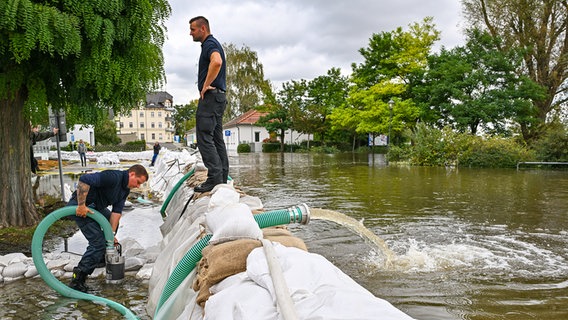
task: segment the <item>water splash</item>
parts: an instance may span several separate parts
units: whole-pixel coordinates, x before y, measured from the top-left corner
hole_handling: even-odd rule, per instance
[[[384,265],[383,267],[388,269],[392,267],[395,259],[396,255],[387,245],[384,240],[375,234],[367,228],[359,221],[342,213],[336,211],[318,208],[311,208],[310,211],[311,215],[310,218],[316,220],[316,219],[334,222],[343,226],[356,233],[372,244],[378,249],[379,249],[384,256]]]

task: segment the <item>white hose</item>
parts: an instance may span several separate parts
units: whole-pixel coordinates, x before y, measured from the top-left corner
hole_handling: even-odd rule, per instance
[[[298,318],[295,308],[280,265],[278,257],[273,247],[273,245],[269,240],[263,239],[261,241],[263,245],[264,251],[271,276],[276,295],[277,309],[280,313],[283,320],[297,320]]]

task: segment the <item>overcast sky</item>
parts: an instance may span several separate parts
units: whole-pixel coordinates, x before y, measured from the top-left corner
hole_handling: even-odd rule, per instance
[[[332,67],[340,68],[345,75],[350,74],[352,63],[359,63],[363,61],[358,49],[367,47],[373,33],[388,32],[402,26],[406,31],[409,24],[420,22],[427,16],[432,16],[442,38],[435,47],[444,46],[448,48],[463,44],[462,31],[463,27],[460,0],[400,0],[396,1],[374,0],[245,0],[205,1],[169,0],[172,10],[172,14],[166,24],[168,38],[163,47],[167,85],[162,89],[173,95],[174,104],[185,104],[198,97],[197,84],[197,62],[201,48],[199,42],[193,42],[189,34],[189,19],[202,14],[209,20],[212,34],[222,43],[233,43],[239,48],[245,45],[258,54],[259,62],[263,65],[265,76],[279,91],[283,82],[302,79],[310,80],[327,72]]]

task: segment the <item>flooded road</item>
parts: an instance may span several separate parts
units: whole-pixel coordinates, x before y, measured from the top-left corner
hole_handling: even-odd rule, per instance
[[[313,208],[323,208],[339,212],[352,218],[342,222],[341,215],[327,219],[313,219],[308,225],[293,227],[293,233],[304,239],[310,251],[321,254],[378,297],[387,300],[416,319],[566,319],[568,313],[568,171],[496,169],[468,169],[385,166],[383,157],[377,155],[243,154],[231,157],[230,175],[247,194],[261,197],[267,210],[278,209],[304,202]],[[0,285],[0,319],[123,319],[115,311],[89,302],[79,302],[60,297],[38,278]],[[148,285],[129,276],[121,286],[107,285],[103,279],[93,285],[100,295],[124,304],[143,319],[149,319],[144,310]],[[360,223],[387,246],[382,247],[368,238],[359,224],[352,221]],[[390,262],[385,264],[385,251],[393,252]]]

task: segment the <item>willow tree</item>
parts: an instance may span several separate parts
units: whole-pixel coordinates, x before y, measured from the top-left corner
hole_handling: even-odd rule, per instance
[[[157,88],[164,81],[163,58],[161,49],[165,38],[165,22],[171,11],[169,4],[164,0],[1,0],[0,4],[0,217],[0,227],[34,225],[39,219],[32,198],[29,145],[30,120],[39,115],[45,115],[48,106],[57,110],[64,110],[73,118],[82,123],[94,123],[111,108],[116,112],[124,111],[133,106],[149,92]]]
[[[485,29],[493,36],[504,40],[502,50],[506,51],[511,48],[516,47],[525,49],[523,73],[529,76],[531,80],[544,87],[547,92],[547,98],[534,102],[538,111],[536,116],[542,125],[552,110],[560,110],[568,100],[568,1],[564,0],[462,0],[466,17],[472,25]],[[526,140],[531,141],[538,133],[538,129],[529,122],[521,124],[521,130]]]
[[[232,119],[262,104],[265,97],[265,91],[271,88],[269,83],[264,76],[263,65],[259,62],[257,53],[246,46],[239,49],[233,44],[224,44],[224,48],[227,61],[227,95],[228,105],[225,114],[227,120]]]

